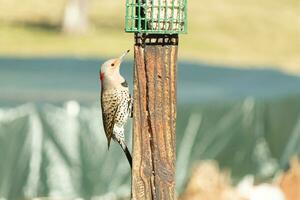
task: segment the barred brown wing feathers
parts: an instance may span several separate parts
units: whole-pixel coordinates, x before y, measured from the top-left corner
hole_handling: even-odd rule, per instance
[[[113,135],[113,127],[115,123],[115,116],[117,112],[118,108],[118,100],[117,96],[112,93],[103,93],[102,96],[101,100],[102,112],[102,117],[105,134],[107,138],[108,143],[108,147],[109,149],[111,139]]]
[[[111,139],[115,137],[115,139],[120,140],[124,140],[124,136],[123,132],[115,135],[114,130],[114,126],[123,127],[125,124],[128,118],[129,112],[129,104],[130,98],[129,91],[124,89],[125,90],[117,90],[109,91],[102,93],[102,107],[103,123],[105,131],[106,136],[108,141],[108,147],[109,147]]]

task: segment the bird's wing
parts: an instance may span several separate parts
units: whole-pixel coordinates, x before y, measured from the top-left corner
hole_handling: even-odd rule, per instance
[[[110,94],[101,94],[106,96],[104,97],[103,95],[101,99],[102,115],[103,125],[105,133],[107,138],[108,143],[108,147],[109,149],[111,139],[113,135],[113,129],[115,122],[115,117],[118,111],[118,98],[116,95]]]
[[[105,132],[108,142],[108,147],[109,149],[111,139],[113,135],[113,133],[114,127],[116,123],[121,124],[125,124],[127,120],[127,116],[129,115],[129,103],[130,99],[128,90],[123,90],[116,94],[111,93],[107,94],[103,94],[106,95],[102,97],[102,110],[103,124]]]

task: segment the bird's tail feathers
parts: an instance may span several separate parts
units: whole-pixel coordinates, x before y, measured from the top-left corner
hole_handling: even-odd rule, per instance
[[[124,152],[129,163],[131,168],[132,168],[132,157],[128,148],[125,143],[126,142],[120,142],[120,145]]]
[[[107,145],[108,143],[108,149],[109,151],[111,140],[111,138],[109,138],[108,141]]]

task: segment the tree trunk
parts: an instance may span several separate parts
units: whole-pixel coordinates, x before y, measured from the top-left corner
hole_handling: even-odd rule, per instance
[[[133,200],[175,200],[175,159],[176,153],[175,147],[176,105],[176,70],[178,35],[144,35],[140,37],[136,34],[135,55],[134,101],[133,139],[132,197]]]

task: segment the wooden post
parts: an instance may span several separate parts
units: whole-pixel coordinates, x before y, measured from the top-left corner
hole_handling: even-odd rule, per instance
[[[133,159],[132,182],[132,199],[137,200],[171,200],[175,199],[175,168],[176,152],[175,148],[176,108],[176,70],[178,39],[178,35],[154,35],[136,34],[134,50],[135,60],[134,91],[133,143]]]

